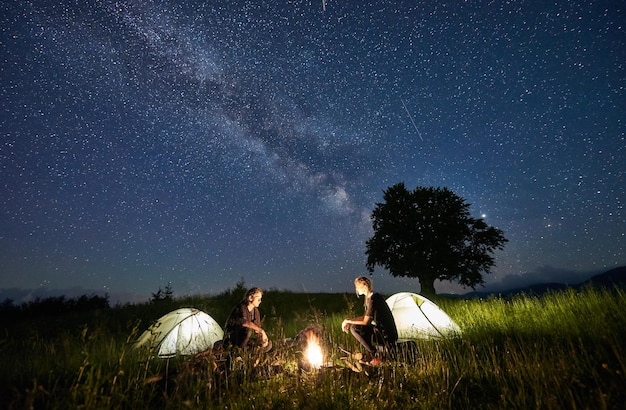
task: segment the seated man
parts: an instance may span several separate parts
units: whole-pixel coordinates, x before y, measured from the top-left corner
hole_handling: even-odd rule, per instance
[[[266,333],[261,327],[260,313],[258,308],[261,302],[263,293],[261,289],[254,287],[249,290],[243,299],[238,305],[234,307],[228,318],[225,326],[224,347],[237,346],[243,349],[259,346],[266,352],[272,348],[272,344]]]
[[[365,311],[364,316],[360,317],[345,319],[342,323],[342,330],[347,333],[349,329],[353,335],[367,351],[365,362],[371,365],[376,365],[381,363],[374,345],[374,341],[386,347],[393,346],[396,342],[398,338],[397,330],[392,313],[382,295],[373,291],[372,281],[368,277],[362,276],[355,279],[355,287],[357,296],[365,295],[365,299],[364,303]]]

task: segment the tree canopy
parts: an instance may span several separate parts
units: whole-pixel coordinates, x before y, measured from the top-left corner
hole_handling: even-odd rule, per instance
[[[384,191],[384,203],[377,203],[372,215],[374,234],[366,243],[367,267],[371,273],[377,264],[387,269],[392,276],[416,278],[420,281],[422,295],[435,295],[434,280],[453,281],[473,289],[478,285],[484,283],[483,275],[490,272],[495,263],[492,254],[497,249],[502,249],[507,241],[501,230],[487,225],[483,219],[471,218],[469,211],[470,205],[447,188],[419,187],[410,192],[403,183],[398,183]]]

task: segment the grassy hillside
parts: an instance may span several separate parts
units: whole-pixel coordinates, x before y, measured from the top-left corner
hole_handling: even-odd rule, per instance
[[[463,335],[459,339],[419,340],[402,348],[379,367],[361,366],[352,354],[361,350],[353,339],[340,331],[341,320],[347,316],[361,314],[363,302],[352,294],[305,294],[271,290],[266,292],[261,307],[265,326],[276,347],[268,354],[260,356],[213,354],[164,360],[155,358],[132,347],[138,335],[163,314],[180,307],[196,307],[210,314],[221,324],[241,295],[241,288],[216,296],[168,300],[150,304],[125,306],[26,318],[17,322],[4,321],[0,343],[0,408],[172,408],[344,409],[419,408],[427,409],[494,408],[622,408],[626,400],[626,347],[626,295],[623,290],[568,290],[537,297],[521,296],[508,299],[492,298],[481,300],[440,299],[435,301],[462,327]],[[321,326],[327,366],[315,371],[303,365],[302,344],[285,342],[313,323]]]

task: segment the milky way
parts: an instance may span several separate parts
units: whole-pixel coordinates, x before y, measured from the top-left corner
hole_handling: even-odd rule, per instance
[[[510,243],[496,255],[496,269],[485,279],[492,284],[511,278],[576,280],[626,263],[625,169],[626,57],[625,13],[622,2],[557,1],[546,4],[520,1],[501,4],[483,1],[417,2],[354,2],[73,1],[7,1],[0,6],[1,36],[0,189],[0,288],[95,290],[123,300],[142,299],[171,282],[175,295],[220,292],[243,278],[246,284],[299,291],[352,291],[352,278],[365,272],[365,240],[372,234],[369,214],[389,185],[447,187],[471,203],[470,213],[503,230]],[[373,276],[381,291],[420,290],[416,280],[396,280],[381,270]],[[438,284],[439,291],[464,291],[448,284]]]

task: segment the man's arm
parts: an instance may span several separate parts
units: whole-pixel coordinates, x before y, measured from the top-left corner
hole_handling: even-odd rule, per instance
[[[249,328],[256,332],[256,333],[260,333],[263,332],[263,329],[255,324],[251,321],[246,321],[241,325],[244,327]]]
[[[269,339],[265,331],[258,325],[252,321],[247,318],[245,318],[245,322],[241,325],[244,327],[248,328],[252,330],[259,335],[261,339],[264,346],[266,345]],[[256,315],[257,319],[259,314],[259,313],[257,310]]]

